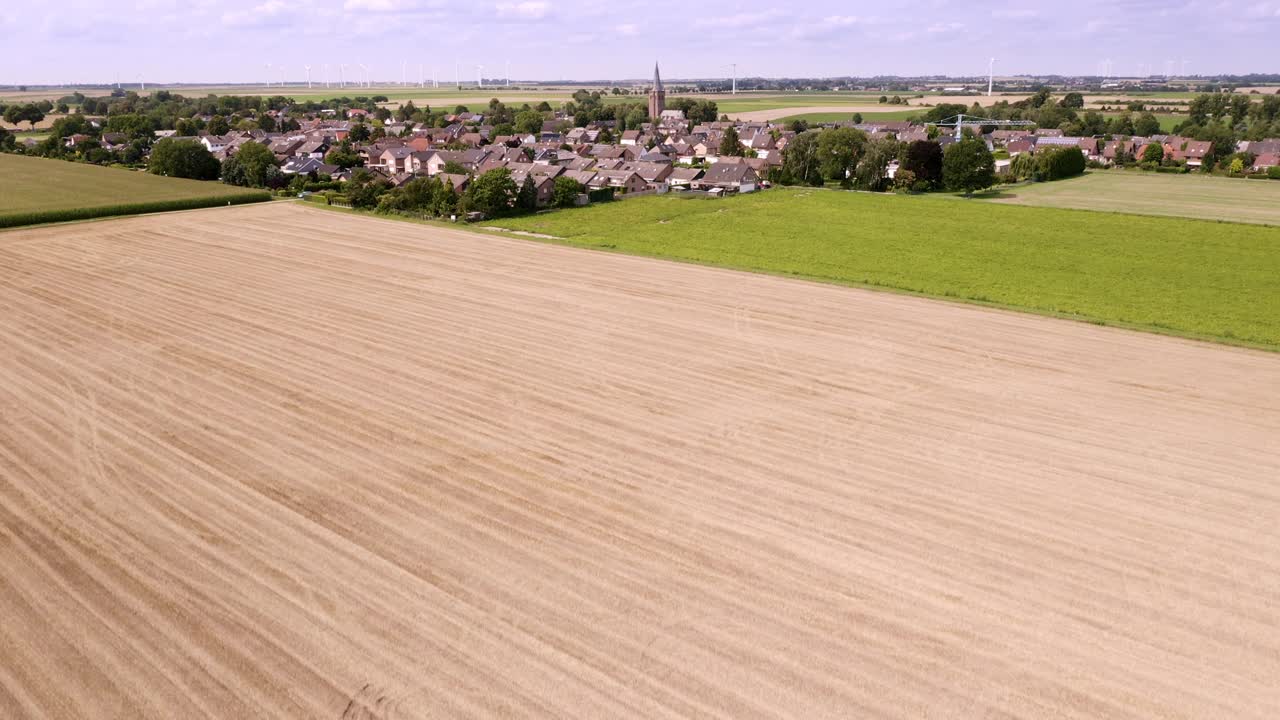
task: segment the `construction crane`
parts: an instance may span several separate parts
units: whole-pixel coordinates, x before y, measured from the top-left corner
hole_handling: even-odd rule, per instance
[[[1024,120],[998,120],[978,117],[970,115],[960,114],[945,119],[935,124],[939,126],[955,126],[955,139],[959,142],[963,137],[963,127],[992,126],[1005,127],[1034,126],[1035,122]]]

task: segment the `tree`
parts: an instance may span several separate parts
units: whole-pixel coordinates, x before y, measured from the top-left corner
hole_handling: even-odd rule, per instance
[[[946,188],[951,191],[963,191],[967,195],[991,186],[995,182],[994,167],[994,158],[982,140],[967,138],[950,145],[944,150],[943,165],[943,181]]]
[[[206,131],[213,135],[226,135],[230,130],[230,126],[226,119],[219,115],[216,115],[211,118],[206,127]]]
[[[886,174],[889,163],[898,156],[899,143],[889,137],[867,143],[865,151],[858,161],[855,171],[855,176],[859,186],[867,190],[878,191],[883,189],[887,180]]]
[[[1239,175],[1243,173],[1245,167],[1243,159],[1239,157],[1236,157],[1231,160],[1228,170],[1231,175]]]
[[[867,143],[866,135],[861,131],[851,128],[837,128],[820,131],[818,138],[817,152],[820,159],[821,174],[824,178],[841,182],[843,187],[848,187],[852,176]]]
[[[534,212],[537,208],[537,190],[532,173],[526,173],[517,193],[515,205],[519,209],[528,212]]]
[[[471,210],[480,212],[489,217],[501,215],[510,208],[518,192],[509,170],[504,167],[491,170],[474,179],[468,187],[466,193],[467,205]]]
[[[155,143],[148,166],[148,171],[153,174],[203,180],[217,180],[221,172],[221,164],[201,143],[189,140],[176,140],[167,138]]]
[[[741,157],[744,153],[744,148],[740,140],[739,134],[734,126],[730,126],[724,132],[719,147],[719,156]]]
[[[348,143],[344,143],[333,149],[326,156],[326,162],[344,169],[360,166],[364,163],[359,155],[353,151]]]
[[[1133,123],[1134,134],[1141,136],[1149,137],[1159,133],[1161,129],[1159,120],[1150,112],[1143,112]]]
[[[783,161],[781,173],[782,182],[789,184],[798,183],[822,186],[823,182],[818,144],[819,131],[806,131],[798,134],[789,142],[783,153]]]
[[[514,128],[517,132],[523,135],[528,134],[538,135],[541,131],[544,119],[542,114],[536,111],[529,110],[520,112],[515,115]]]
[[[452,160],[447,160],[440,171],[447,174],[460,175],[464,175],[468,174],[467,168],[456,161]]]
[[[1037,179],[1047,181],[1057,180],[1075,176],[1084,172],[1087,164],[1083,152],[1077,147],[1047,149],[1036,154],[1037,164]]]
[[[34,130],[35,125],[44,119],[45,113],[35,104],[28,103],[24,105],[11,105],[6,108],[3,116],[5,121],[15,125],[25,121],[30,123],[30,129]]]
[[[367,126],[363,122],[358,122],[351,125],[349,129],[348,138],[351,142],[362,142],[369,139],[370,132]]]
[[[1084,106],[1084,99],[1082,94],[1078,92],[1070,92],[1065,94],[1059,104],[1060,106],[1065,108],[1082,109]]]
[[[572,178],[560,176],[555,179],[553,189],[553,206],[560,208],[572,207],[576,204],[578,196],[585,192],[584,186],[578,181]]]
[[[911,172],[918,183],[922,183],[930,189],[935,189],[941,186],[943,173],[943,149],[938,142],[927,140],[919,140],[908,144],[905,150],[900,171],[905,170]]]
[[[1141,162],[1145,164],[1158,165],[1163,161],[1165,152],[1163,146],[1159,143],[1153,143],[1147,144],[1142,153]]]
[[[256,142],[245,142],[237,149],[236,153],[223,164],[223,181],[228,184],[250,187],[263,187],[267,185],[269,168],[276,168],[276,158],[267,146]]]
[[[12,151],[16,144],[14,135],[4,128],[0,126],[0,151]]]

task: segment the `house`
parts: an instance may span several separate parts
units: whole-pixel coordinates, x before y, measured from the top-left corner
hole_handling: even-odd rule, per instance
[[[1199,167],[1203,165],[1204,158],[1212,152],[1212,143],[1208,141],[1187,141],[1183,147],[1181,153],[1182,157],[1179,159],[1184,159],[1188,167]]]
[[[648,184],[640,175],[633,171],[621,170],[598,170],[588,186],[594,188],[613,187],[619,189],[626,193],[640,192],[648,188]]]
[[[730,192],[752,192],[756,190],[759,180],[758,175],[754,169],[745,163],[716,163],[709,168],[700,179],[696,180],[695,187],[699,189],[709,190],[718,189]]]
[[[295,151],[295,155],[303,157],[309,157],[319,159],[323,159],[330,148],[330,144],[322,140],[313,140],[300,144]]]
[[[673,171],[672,165],[668,163],[642,162],[626,163],[621,169],[632,171],[640,175],[651,189],[664,185],[666,179]]]
[[[1132,141],[1123,141],[1113,140],[1105,144],[1103,148],[1102,155],[1103,161],[1113,164],[1121,155],[1132,157],[1134,156],[1135,143]]]
[[[638,130],[627,130],[622,133],[621,137],[620,144],[624,145],[633,146],[638,145],[642,133]]]
[[[698,168],[674,168],[665,180],[670,188],[689,188],[695,182],[701,178],[703,174],[702,170]]]
[[[465,191],[470,182],[470,176],[466,175],[444,173],[440,173],[438,177],[443,185],[447,187],[452,184],[454,191],[459,194]]]
[[[524,169],[516,169],[511,171],[511,178],[518,188],[522,188],[526,178],[532,178],[535,188],[537,207],[546,207],[551,204],[554,192],[554,178],[549,175],[539,173]]]
[[[385,149],[378,157],[378,165],[384,169],[389,175],[395,175],[401,173],[410,172],[410,159],[414,151],[406,146]]]
[[[1264,153],[1256,156],[1251,169],[1255,172],[1264,172],[1274,167],[1280,166],[1280,153]]]
[[[339,166],[327,164],[319,159],[311,157],[295,157],[287,160],[281,167],[281,172],[288,174],[308,174],[313,172],[332,176],[340,170]]]

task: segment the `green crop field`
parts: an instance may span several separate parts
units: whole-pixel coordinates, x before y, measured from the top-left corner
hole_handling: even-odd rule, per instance
[[[1132,170],[1093,170],[1078,178],[1053,182],[1018,186],[996,192],[991,198],[993,202],[1027,205],[1194,218],[1276,225],[1280,225],[1280,181],[1249,180],[1189,174],[1162,174]]]
[[[851,110],[847,112],[831,112],[798,114],[780,118],[774,122],[783,123],[789,123],[795,120],[800,119],[813,124],[851,121],[855,111]],[[921,108],[914,108],[906,110],[897,110],[877,111],[859,110],[864,122],[870,123],[877,122],[906,120],[922,114],[928,110]]]
[[[883,195],[822,190],[776,189],[752,195],[715,200],[674,195],[641,198],[496,222],[500,227],[552,235],[569,244],[852,284],[883,287],[1156,331],[1280,349],[1280,228],[1056,209],[1007,206],[952,197]]]
[[[217,183],[162,177],[135,171],[0,153],[0,227],[133,213],[206,206],[269,199],[269,194]]]

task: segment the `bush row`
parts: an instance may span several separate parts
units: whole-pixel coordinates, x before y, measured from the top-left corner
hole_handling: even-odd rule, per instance
[[[89,219],[103,217],[203,208],[225,205],[235,205],[270,200],[270,194],[264,191],[254,191],[228,195],[133,203],[96,207],[28,212],[0,215],[0,228],[14,227],[28,225]]]

